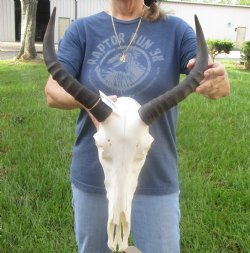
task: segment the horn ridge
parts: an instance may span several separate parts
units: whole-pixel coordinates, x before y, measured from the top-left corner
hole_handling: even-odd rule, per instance
[[[204,77],[204,72],[207,68],[208,64],[208,52],[206,43],[204,35],[199,21],[197,15],[194,16],[195,22],[196,31],[197,49],[197,55],[195,65],[186,78],[172,89],[146,103],[139,108],[139,114],[141,118],[145,124],[149,125],[157,118],[162,114],[183,100],[194,91]]]
[[[43,43],[43,50],[44,60],[47,67],[48,71],[57,82],[61,86],[79,102],[86,108],[92,108],[90,111],[96,119],[100,122],[104,121],[111,113],[112,109],[105,104],[104,103],[97,94],[87,88],[79,83],[76,79],[65,70],[59,62],[57,58],[54,46],[54,30],[56,11],[56,7],[54,7],[53,11],[48,24],[44,38]]]

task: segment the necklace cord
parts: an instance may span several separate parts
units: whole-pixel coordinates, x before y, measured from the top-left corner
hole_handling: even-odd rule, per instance
[[[118,45],[119,49],[120,50],[122,54],[120,58],[121,63],[126,61],[126,53],[129,49],[134,41],[136,37],[138,32],[141,25],[143,13],[142,13],[141,17],[140,18],[139,22],[135,31],[133,34],[133,35],[129,43],[125,49],[123,50],[122,51],[121,41],[119,39],[115,25],[113,15],[111,11],[111,19],[113,28]],[[144,4],[143,6],[143,11],[144,13]]]

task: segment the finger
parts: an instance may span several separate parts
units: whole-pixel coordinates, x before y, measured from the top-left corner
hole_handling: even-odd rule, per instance
[[[205,94],[209,94],[210,93],[214,91],[212,90],[216,90],[219,89],[220,85],[222,81],[216,80],[218,81],[211,80],[197,87],[196,90],[197,93]]]
[[[188,65],[187,63],[187,68],[190,69],[194,67],[196,60],[194,57],[193,59],[189,60]],[[209,56],[208,63],[208,68],[212,67],[214,64],[211,58]]]
[[[91,118],[92,122],[98,131],[100,124],[96,118],[90,113],[89,112],[90,119]]]
[[[116,95],[112,95],[108,97],[114,102],[116,102],[118,97]]]
[[[194,57],[193,59],[189,60],[188,64],[187,65],[188,70],[189,69],[193,68],[194,65],[196,60]]]
[[[214,89],[209,91],[210,92],[206,94],[202,94],[205,96],[211,99],[217,99],[221,98],[225,96],[227,96],[227,94],[219,87],[215,88]]]
[[[219,64],[213,64],[211,68],[207,69],[204,73],[205,78],[211,76],[221,76],[225,75],[225,69],[223,65]]]
[[[216,89],[210,90],[207,92],[203,93],[197,92],[197,94],[201,94],[206,97],[212,99],[216,99],[222,97],[220,93],[220,90],[218,88],[214,88]]]
[[[212,62],[208,62],[208,66],[207,69],[212,68],[215,64]]]
[[[218,76],[212,79],[204,80],[203,81],[196,89],[197,94],[198,93],[207,94],[211,92],[216,89],[220,89],[219,88],[221,84],[224,80],[224,76]]]

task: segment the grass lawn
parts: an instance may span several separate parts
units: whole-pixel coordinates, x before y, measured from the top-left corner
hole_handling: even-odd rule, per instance
[[[69,179],[69,169],[72,145],[74,141],[74,128],[77,111],[63,111],[47,108],[44,95],[44,85],[48,76],[46,69],[43,64],[21,63],[16,63],[9,61],[0,61],[0,168],[1,196],[0,200],[1,224],[1,253],[72,253],[76,251],[73,229],[73,215],[71,207],[71,193]],[[231,96],[217,101],[207,99],[196,95],[192,95],[180,105],[180,113],[178,129],[179,171],[181,186],[181,241],[182,253],[248,253],[250,248],[250,106],[250,73],[236,68],[233,62],[226,62],[232,86]]]
[[[182,252],[220,253],[224,252],[241,253],[249,253],[250,245],[250,150],[250,72],[235,70],[232,62],[226,64],[229,73],[231,84],[231,96],[217,101],[209,100],[199,96],[193,95],[180,105],[180,111],[178,132],[179,170],[181,185],[181,197],[182,219],[181,227],[182,241]]]

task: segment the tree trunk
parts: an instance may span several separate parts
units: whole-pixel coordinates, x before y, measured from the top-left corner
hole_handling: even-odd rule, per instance
[[[19,52],[17,56],[17,59],[28,60],[36,58],[37,55],[35,47],[35,43],[36,23],[36,16],[38,0],[20,0],[21,4],[22,15],[21,26],[21,47]]]

